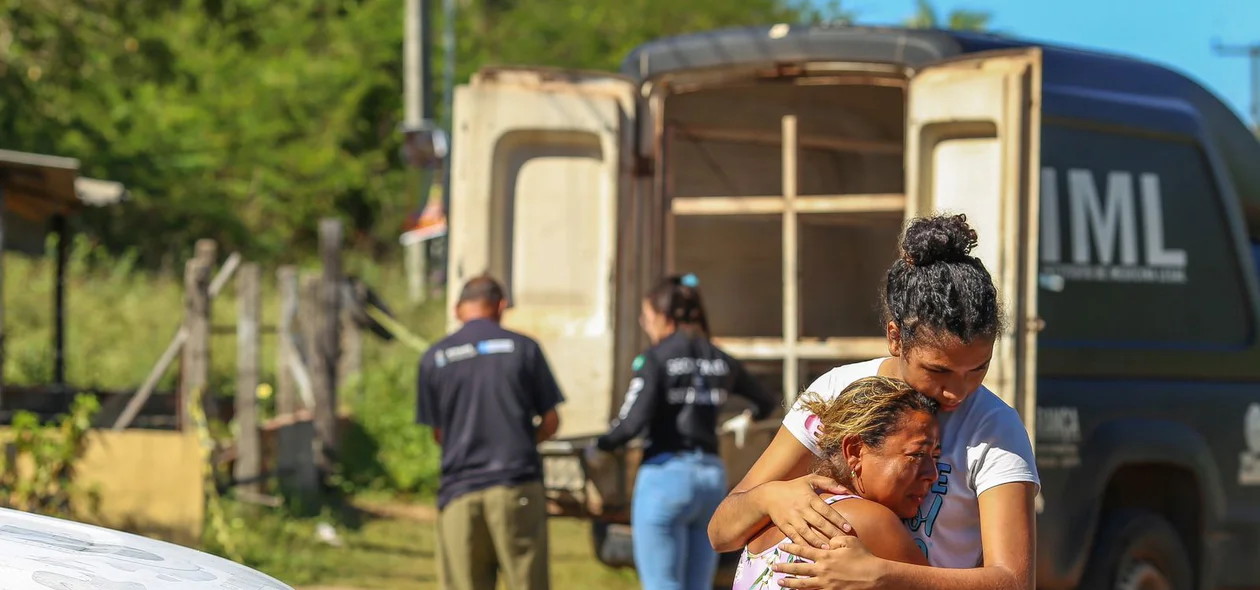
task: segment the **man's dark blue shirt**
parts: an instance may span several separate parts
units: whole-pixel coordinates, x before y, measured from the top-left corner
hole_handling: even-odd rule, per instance
[[[462,494],[500,485],[513,485],[542,480],[542,463],[537,448],[535,417],[542,416],[562,402],[563,397],[541,349],[531,338],[505,329],[487,318],[468,322],[458,331],[434,345],[422,357],[418,378],[418,422],[440,430],[442,434],[441,475],[438,499],[439,509]]]

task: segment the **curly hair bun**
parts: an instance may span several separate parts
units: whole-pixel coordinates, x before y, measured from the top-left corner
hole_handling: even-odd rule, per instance
[[[967,261],[970,257],[970,252],[977,244],[977,234],[967,223],[965,214],[956,215],[939,215],[915,219],[905,230],[901,246],[904,261],[913,266],[926,266],[939,262],[949,263]]]

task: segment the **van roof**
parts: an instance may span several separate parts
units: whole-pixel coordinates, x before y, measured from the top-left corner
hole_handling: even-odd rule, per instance
[[[814,61],[843,61],[889,63],[915,67],[967,53],[1034,46],[1043,49],[1043,85],[1142,96],[1165,102],[1187,104],[1200,120],[1207,137],[1202,138],[1224,162],[1246,216],[1252,239],[1260,241],[1260,166],[1260,144],[1246,124],[1217,97],[1189,77],[1168,67],[1132,57],[1074,48],[992,34],[929,29],[856,26],[766,25],[717,30],[658,39],[637,47],[622,62],[621,73],[643,82],[669,72],[734,65],[748,65]]]

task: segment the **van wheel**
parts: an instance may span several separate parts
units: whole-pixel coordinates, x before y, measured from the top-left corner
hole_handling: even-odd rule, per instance
[[[1186,549],[1176,530],[1161,516],[1141,510],[1124,509],[1107,514],[1100,529],[1080,588],[1088,590],[1191,590],[1193,586],[1193,569]]]
[[[607,567],[633,567],[634,563],[632,538],[629,526],[598,521],[592,521],[592,537],[594,553],[599,561]]]

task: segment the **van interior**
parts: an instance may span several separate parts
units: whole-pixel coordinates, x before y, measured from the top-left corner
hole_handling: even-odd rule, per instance
[[[658,170],[668,208],[666,266],[673,273],[695,272],[704,292],[739,293],[739,297],[705,297],[712,330],[722,347],[746,362],[774,392],[784,393],[784,358],[792,352],[800,364],[798,391],[835,365],[887,355],[880,318],[880,289],[888,266],[895,257],[905,212],[903,159],[905,126],[906,76],[898,71],[831,72],[775,77],[765,72],[730,73],[701,81],[667,80],[659,102],[663,123],[658,140],[664,163]],[[795,216],[796,270],[799,282],[794,305],[785,284],[785,215]],[[795,157],[795,197],[788,206],[784,173],[791,152]],[[784,149],[784,116],[795,116],[796,150]],[[785,326],[785,318],[795,314],[797,326]]]

